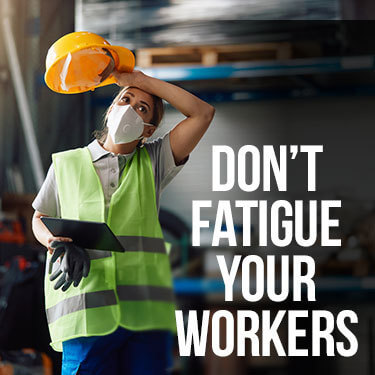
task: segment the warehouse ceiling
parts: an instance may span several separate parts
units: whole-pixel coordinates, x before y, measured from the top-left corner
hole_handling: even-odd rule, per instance
[[[108,39],[113,43],[121,43],[132,49],[147,47],[168,45],[219,44],[247,43],[256,40],[283,39],[288,38],[288,29],[281,26],[275,29],[272,23],[247,22],[251,20],[330,20],[340,19],[340,0],[334,0],[204,0],[156,0],[120,1],[76,0],[76,30],[88,30],[96,32]]]
[[[86,30],[95,32],[103,36],[113,44],[120,44],[132,49],[137,57],[137,51],[144,48],[172,46],[225,45],[277,42],[291,42],[293,51],[292,58],[315,58],[344,56],[375,55],[375,41],[367,37],[375,32],[374,21],[341,21],[344,2],[349,0],[219,0],[168,0],[111,1],[87,0],[76,0],[76,30]],[[339,88],[344,86],[375,85],[374,71],[368,71],[305,75],[295,77],[285,76],[199,81],[199,90],[204,91],[267,90],[294,89],[292,88],[313,89]],[[197,88],[197,82],[182,82],[181,85],[193,91]]]

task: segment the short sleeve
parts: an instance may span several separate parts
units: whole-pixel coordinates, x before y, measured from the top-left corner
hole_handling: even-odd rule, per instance
[[[159,188],[161,192],[177,174],[181,170],[188,160],[189,156],[178,165],[177,166],[175,162],[170,144],[170,131],[162,137],[160,137],[153,141],[145,144],[146,149],[149,153],[150,157],[154,170],[155,176],[156,188]]]
[[[45,181],[44,181],[40,190],[32,204],[32,207],[36,210],[48,216],[55,217],[60,217],[60,205],[58,196],[58,192],[55,174],[54,169],[52,163],[48,171]]]
[[[158,211],[160,207],[160,195],[162,191],[171,181],[178,173],[183,167],[189,159],[189,156],[178,165],[176,165],[174,159],[170,144],[169,132],[163,136],[156,139],[151,142],[145,143],[145,146],[150,156],[155,178],[155,183],[156,203]]]

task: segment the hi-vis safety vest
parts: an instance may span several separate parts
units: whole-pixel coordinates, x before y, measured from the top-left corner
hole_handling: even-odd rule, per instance
[[[71,286],[66,292],[52,289],[55,282],[49,281],[47,271],[51,255],[47,254],[45,285],[46,311],[53,349],[62,352],[62,342],[77,337],[109,334],[121,326],[131,330],[165,329],[176,333],[174,297],[169,259],[165,246],[156,206],[154,177],[148,151],[144,148],[140,148],[126,165],[119,182],[119,186],[112,196],[106,222],[126,249],[125,253],[118,253],[107,251],[89,250],[91,265],[88,277],[83,279],[78,287]],[[53,163],[58,189],[62,218],[101,222],[105,221],[105,205],[103,192],[100,180],[94,168],[89,150],[85,147],[59,153],[53,155]]]

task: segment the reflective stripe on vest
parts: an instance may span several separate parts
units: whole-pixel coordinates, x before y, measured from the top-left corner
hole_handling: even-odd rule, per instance
[[[155,253],[159,253],[166,254],[166,248],[164,240],[160,238],[155,238],[136,236],[117,236],[117,238],[126,251],[141,251]],[[113,254],[109,251],[98,250],[92,249],[88,249],[89,256],[91,260],[104,258],[113,256],[111,255]]]
[[[104,291],[100,291],[87,293],[67,298],[50,308],[46,309],[48,324],[52,323],[63,316],[69,314],[88,308],[94,308],[113,305],[117,303],[115,294],[113,290],[108,290]],[[168,287],[147,286],[139,285],[124,285],[116,287],[119,299],[123,301],[153,301],[174,302],[174,296],[173,289]]]
[[[137,251],[152,252],[165,254],[166,252],[164,240],[163,238],[156,238],[140,236],[116,236],[125,249],[125,251]]]
[[[50,282],[47,274],[45,279],[46,307],[53,349],[62,351],[62,341],[76,337],[105,334],[116,329],[119,325],[131,330],[164,329],[176,332],[174,298],[170,265],[158,216],[155,194],[154,175],[148,153],[145,148],[138,149],[131,160],[126,164],[117,189],[112,195],[107,220],[103,217],[105,212],[104,195],[100,180],[96,172],[88,148],[82,148],[52,155],[59,195],[62,218],[91,221],[106,222],[125,248],[125,253],[95,250],[88,250],[92,261],[89,275],[76,288],[72,286],[65,292],[53,289],[54,282]]]
[[[174,296],[173,289],[169,287],[148,286],[138,285],[122,285],[117,287],[117,293],[120,300],[125,301],[143,301],[147,300],[169,302],[174,302]]]
[[[107,258],[112,256],[112,255],[111,251],[107,251],[92,249],[88,249],[87,248],[89,257],[91,260]]]
[[[46,309],[47,317],[48,324],[52,323],[63,316],[77,311],[89,308],[93,308],[105,306],[114,305],[117,303],[115,294],[113,290],[108,290],[104,291],[100,291],[82,294],[76,296],[70,297],[62,301],[50,308]]]

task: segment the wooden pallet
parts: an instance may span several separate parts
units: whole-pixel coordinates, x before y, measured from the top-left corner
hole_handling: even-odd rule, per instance
[[[264,43],[233,45],[208,46],[172,47],[154,48],[140,49],[136,51],[136,65],[140,67],[153,67],[158,66],[199,64],[206,66],[211,66],[220,63],[226,63],[257,60],[281,60],[291,58],[292,52],[292,44],[284,41],[279,43]]]

